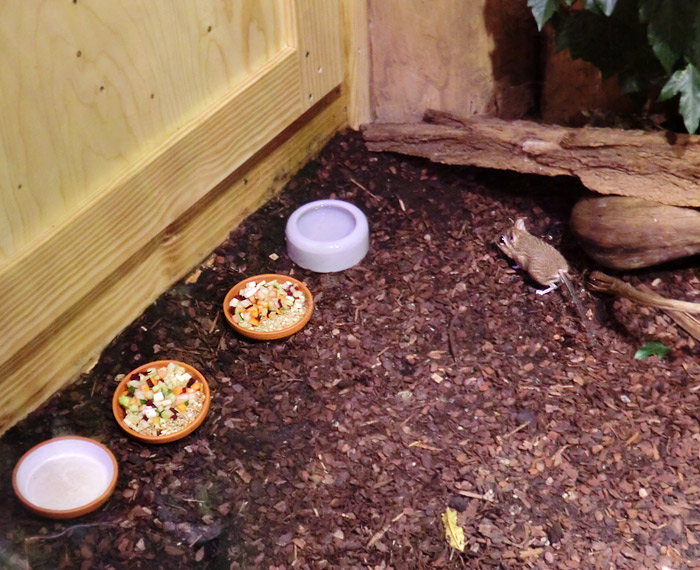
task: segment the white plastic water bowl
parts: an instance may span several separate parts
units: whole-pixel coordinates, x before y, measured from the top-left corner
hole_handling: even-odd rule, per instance
[[[103,504],[113,492],[117,481],[118,469],[115,457],[108,448],[94,440],[77,436],[66,436],[47,440],[37,445],[24,454],[15,467],[13,474],[13,485],[16,495],[26,507],[40,515],[52,518],[71,518],[83,515],[94,510]]]
[[[360,262],[369,250],[369,231],[366,217],[362,211],[352,204],[341,200],[319,200],[302,205],[289,217],[286,228],[287,251],[291,260],[301,267],[320,273],[336,272],[350,268]]]

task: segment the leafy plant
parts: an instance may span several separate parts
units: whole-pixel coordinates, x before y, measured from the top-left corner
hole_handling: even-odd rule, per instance
[[[645,344],[636,351],[634,358],[638,360],[642,360],[654,355],[661,359],[663,359],[671,349],[669,347],[658,341],[653,341]]]
[[[598,67],[605,79],[617,74],[622,93],[640,96],[648,102],[669,100],[679,95],[678,108],[688,133],[695,133],[700,123],[700,5],[697,0],[528,0],[528,4],[540,30],[550,21],[555,33],[555,47],[557,51],[568,50],[573,59],[583,59]]]

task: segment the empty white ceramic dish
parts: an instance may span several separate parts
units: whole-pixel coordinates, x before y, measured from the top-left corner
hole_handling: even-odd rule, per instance
[[[296,210],[287,221],[286,230],[287,251],[291,260],[301,267],[320,273],[342,271],[359,263],[367,254],[369,247],[369,230],[366,217],[362,211],[352,204],[341,200],[320,200],[305,204]]]
[[[112,493],[116,485],[118,470],[116,459],[110,450],[98,442],[91,439],[77,436],[67,436],[47,440],[37,445],[24,454],[15,467],[13,474],[13,487],[18,498],[27,508],[40,515],[52,518],[71,518],[83,515],[96,509],[104,503]]]

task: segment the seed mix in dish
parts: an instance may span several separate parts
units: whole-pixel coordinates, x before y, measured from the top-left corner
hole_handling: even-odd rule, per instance
[[[125,410],[124,424],[140,434],[150,436],[165,436],[180,431],[196,419],[203,406],[205,398],[202,383],[192,376],[180,365],[170,362],[165,367],[151,368],[144,372],[132,374],[123,393],[118,398],[119,403]]]
[[[247,283],[230,302],[230,308],[236,323],[245,328],[252,329],[262,332],[273,332],[287,328],[293,325],[303,317],[307,309],[307,299],[303,291],[294,283],[290,281],[282,282],[275,280],[263,280],[258,282],[254,280]]]

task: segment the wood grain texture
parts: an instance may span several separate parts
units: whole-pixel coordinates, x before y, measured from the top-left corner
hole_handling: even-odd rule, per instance
[[[0,265],[7,263],[94,199],[123,174],[185,127],[195,114],[230,93],[285,49],[284,20],[288,18],[279,2],[268,0],[213,1],[155,0],[149,2],[84,0],[74,3],[69,1],[29,0],[25,2],[4,2],[0,7],[0,45],[3,55],[0,65],[0,125],[5,143],[0,148]]]
[[[550,176],[565,175],[578,177],[587,188],[598,193],[636,197],[674,206],[700,206],[700,135],[672,135],[668,133],[600,128],[570,128],[524,121],[507,121],[485,117],[462,119],[442,113],[427,113],[431,123],[415,124],[375,124],[367,126],[362,130],[369,149],[375,151],[388,151],[426,157],[447,164],[464,164]]]
[[[173,230],[188,225],[194,206],[208,202],[214,189],[256,156],[309,109],[308,90],[312,88],[315,103],[340,86],[343,79],[342,36],[339,30],[340,3],[315,0],[272,2],[265,0],[137,3],[126,0],[114,1],[104,12],[88,0],[74,4],[34,1],[0,8],[0,15],[19,17],[18,29],[36,28],[19,67],[30,79],[0,85],[0,96],[18,98],[15,104],[0,111],[0,126],[7,126],[0,149],[0,177],[5,176],[0,205],[0,291],[5,308],[0,314],[3,341],[0,345],[0,362],[5,370],[22,371],[45,350],[55,371],[34,380],[32,398],[21,398],[24,406],[36,405],[76,375],[82,365],[110,340],[113,333],[129,323],[136,313],[224,237],[217,222],[190,231],[193,237],[183,242]],[[236,223],[268,194],[267,188],[247,188],[225,214],[226,223]],[[54,33],[56,46],[79,44],[68,65],[61,59],[38,62],[34,59],[50,51],[45,37]],[[102,315],[98,300],[117,287],[124,294],[120,309]],[[302,73],[308,65],[300,44],[315,54],[313,63],[327,70],[312,81]],[[13,394],[25,379],[13,373],[0,379],[0,389]],[[310,130],[324,141],[339,127],[338,119]],[[157,276],[144,284],[139,259],[146,256]],[[6,19],[0,23],[0,41],[5,48],[14,38]],[[16,62],[2,61],[0,78],[13,71]],[[94,88],[91,98],[75,86],[84,80]],[[310,150],[294,149],[287,156],[308,157]],[[7,423],[22,415],[20,408],[13,408]],[[188,32],[174,40],[167,34]],[[102,65],[113,73],[97,74]],[[224,37],[213,40],[219,27]],[[69,330],[76,338],[58,334]],[[103,23],[94,30],[95,18]],[[136,61],[142,55],[149,63]]]
[[[305,110],[321,99],[328,91],[342,82],[344,73],[343,48],[341,29],[341,14],[340,5],[337,1],[315,0],[295,0],[298,30],[296,47],[299,53],[300,70],[302,89],[302,104]]]
[[[332,93],[262,149],[256,155],[171,225],[160,232],[80,301],[3,365],[2,391],[10,397],[0,416],[0,434],[41,404],[58,389],[71,381],[94,360],[110,341],[177,279],[182,277],[214,248],[223,241],[231,230],[282,188],[298,169],[319,152],[332,135],[345,125],[345,100],[336,93]]]
[[[0,345],[0,361],[6,359],[28,341],[35,332],[47,327],[83,295],[164,228],[171,224],[207,192],[301,114],[297,100],[283,95],[289,91],[299,92],[296,56],[291,49],[270,63],[246,89],[198,115],[172,140],[142,159],[142,164],[125,173],[122,178],[51,233],[50,239],[42,241],[0,271],[1,293],[8,304],[0,319],[7,341]],[[27,299],[42,298],[49,285],[52,300],[37,314]]]
[[[622,270],[639,269],[700,253],[700,212],[694,209],[667,205],[632,197],[614,196],[604,196],[581,199],[572,210],[569,224],[571,231],[586,254],[602,266]]]
[[[357,129],[363,124],[371,122],[370,91],[370,60],[368,0],[342,0],[345,59],[346,63],[345,84],[347,96],[347,105],[348,123],[351,128]]]
[[[377,122],[402,122],[419,121],[426,109],[431,108],[466,116],[487,114],[509,118],[521,117],[534,103],[535,79],[537,74],[536,27],[525,2],[514,2],[510,0],[369,0],[371,56],[371,88],[372,114]]]

